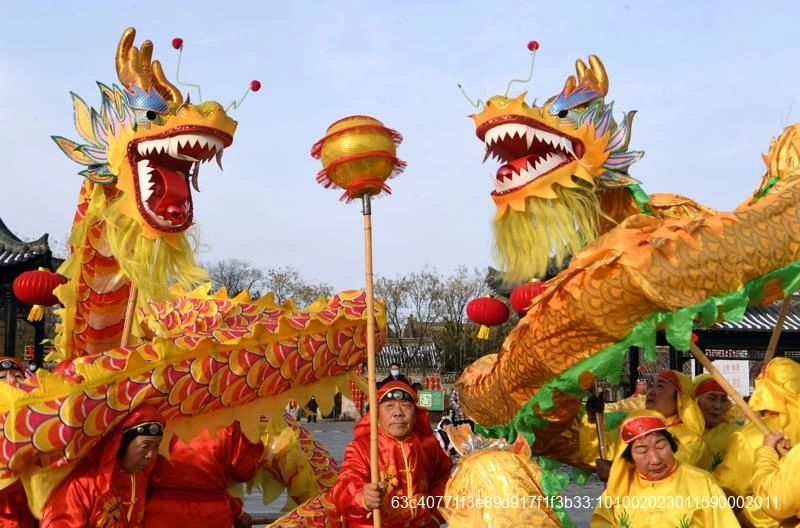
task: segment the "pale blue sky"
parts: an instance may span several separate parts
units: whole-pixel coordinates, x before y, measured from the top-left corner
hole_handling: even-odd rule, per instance
[[[268,2],[38,2],[4,2],[0,44],[0,133],[4,162],[0,180],[0,216],[12,229],[29,238],[45,232],[62,241],[69,229],[80,181],[78,166],[62,155],[48,137],[53,133],[75,138],[69,95],[71,89],[95,106],[100,98],[94,81],[115,82],[114,53],[120,34],[128,25],[138,28],[137,43],[149,37],[170,78],[174,76],[177,55],[170,45],[172,37],[184,38],[183,78],[202,85],[204,97],[227,103],[241,95],[250,79],[260,79],[264,87],[232,115],[240,123],[233,146],[225,152],[225,173],[204,165],[194,206],[204,245],[203,261],[235,256],[266,267],[292,265],[310,278],[326,281],[340,289],[363,284],[361,222],[358,206],[338,203],[339,192],[324,189],[314,182],[319,165],[308,152],[330,123],[348,114],[372,114],[406,136],[398,155],[408,163],[408,171],[392,182],[393,196],[374,202],[375,271],[388,275],[416,270],[429,263],[446,272],[460,264],[483,267],[491,263],[491,182],[496,164],[481,164],[484,150],[467,115],[472,110],[455,87],[461,81],[474,99],[504,92],[508,79],[524,77],[530,64],[525,44],[533,38],[541,43],[529,98],[545,99],[559,90],[577,58],[597,53],[607,66],[616,113],[637,109],[631,146],[647,153],[630,171],[651,192],[678,192],[720,209],[732,209],[758,185],[763,171],[761,155],[787,122],[800,118],[800,108],[797,29],[800,6],[797,2],[562,1]]]

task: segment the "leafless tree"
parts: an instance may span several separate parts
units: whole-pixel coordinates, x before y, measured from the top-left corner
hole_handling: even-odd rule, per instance
[[[328,297],[332,295],[333,289],[329,284],[312,282],[303,278],[298,270],[292,267],[280,267],[266,270],[264,283],[266,290],[274,294],[276,303],[282,304],[291,298],[298,306],[305,307],[321,297]]]
[[[265,280],[264,272],[250,263],[239,259],[226,259],[217,262],[207,267],[215,291],[225,287],[229,295],[234,296],[246,289],[249,291],[252,297],[258,297],[263,291]]]

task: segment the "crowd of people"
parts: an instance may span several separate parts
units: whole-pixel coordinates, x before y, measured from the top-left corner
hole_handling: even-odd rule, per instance
[[[762,368],[749,403],[774,433],[764,436],[753,423],[746,423],[716,379],[706,374],[693,379],[672,369],[658,374],[646,391],[639,390],[628,400],[607,406],[599,397],[589,397],[579,429],[581,458],[595,468],[605,487],[591,520],[591,528],[652,526],[687,527],[795,527],[800,511],[800,493],[793,484],[793,476],[800,468],[800,411],[800,363],[777,357]],[[174,436],[167,446],[161,446],[166,421],[156,408],[140,404],[56,486],[44,506],[39,524],[42,528],[200,526],[241,528],[252,524],[240,501],[229,492],[230,484],[253,479],[265,446],[247,439],[237,421],[213,434],[207,431],[186,442]],[[439,509],[421,498],[443,496],[452,470],[452,446],[441,436],[442,426],[434,434],[427,409],[418,405],[418,392],[397,367],[377,386],[379,481],[373,484],[370,471],[370,418],[368,413],[353,428],[353,440],[346,448],[340,474],[330,494],[343,526],[373,527],[372,513],[379,510],[383,527],[431,527],[444,522]],[[0,491],[0,526],[34,528],[36,521],[29,510],[24,489],[19,481]],[[13,358],[0,358],[0,382],[15,385],[30,375],[24,364]],[[601,458],[596,425],[599,415],[622,410],[628,413],[618,426],[604,432],[605,458]],[[468,424],[455,391],[451,393],[449,423]],[[316,415],[315,398],[304,406]]]

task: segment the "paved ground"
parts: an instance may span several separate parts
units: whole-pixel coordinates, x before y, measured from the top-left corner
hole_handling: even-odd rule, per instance
[[[352,432],[353,422],[319,421],[321,422],[309,424],[304,423],[317,440],[321,441],[336,459],[341,462],[345,447],[352,438]],[[592,479],[585,487],[579,487],[572,485],[567,489],[563,496],[581,504],[578,508],[573,507],[568,512],[573,521],[578,528],[588,528],[591,508],[580,507],[600,496],[602,492],[602,485],[597,479]],[[256,517],[277,517],[286,500],[286,496],[284,493],[279,499],[270,505],[263,506],[260,495],[246,496],[244,510]]]

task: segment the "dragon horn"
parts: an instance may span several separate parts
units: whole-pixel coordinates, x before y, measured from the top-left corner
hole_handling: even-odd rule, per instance
[[[142,45],[140,50],[133,45],[136,33],[135,29],[131,27],[124,31],[117,48],[116,57],[116,68],[119,80],[126,89],[133,85],[138,87],[146,92],[152,86],[167,100],[179,105],[183,102],[182,96],[177,88],[167,81],[159,62],[155,60],[151,62],[153,46],[151,41],[145,41]]]
[[[585,63],[580,59],[577,60],[575,66],[579,85],[586,85],[592,89],[601,93],[604,97],[608,92],[608,78],[604,67],[598,56],[592,55],[589,58],[590,67],[587,67]]]
[[[580,59],[578,59],[575,64],[575,67],[577,75],[578,84],[583,84],[585,80],[586,74],[588,69],[584,62]]]
[[[597,86],[599,90],[603,95],[607,95],[609,86],[609,83],[607,74],[603,64],[597,56],[591,55],[589,58],[590,67],[597,81]]]
[[[160,62],[157,60],[152,62],[153,83],[157,90],[164,95],[165,99],[174,103],[179,106],[183,103],[183,97],[180,91],[172,84],[167,80]]]

